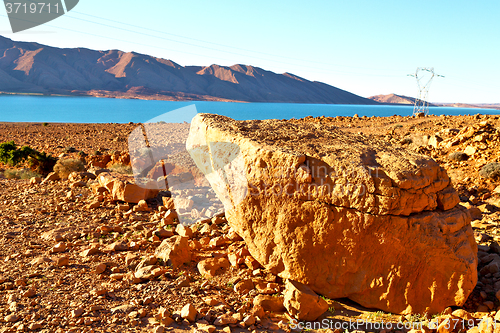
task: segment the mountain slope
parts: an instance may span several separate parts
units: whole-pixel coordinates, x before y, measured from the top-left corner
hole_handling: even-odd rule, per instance
[[[157,99],[178,99],[225,100],[253,102],[282,102],[305,103],[346,104],[378,104],[376,102],[320,82],[309,81],[289,73],[279,74],[256,67],[243,65],[235,65],[228,67],[213,65],[207,67],[197,66],[181,66],[172,61],[132,52],[127,53],[117,50],[99,51],[80,48],[57,48],[35,43],[19,42],[0,36],[0,91],[18,93],[71,94],[139,98],[149,97]]]
[[[391,94],[387,94],[389,95],[378,95],[369,97],[369,99],[371,99],[380,103],[393,104],[414,104],[415,102],[415,98],[401,95]]]

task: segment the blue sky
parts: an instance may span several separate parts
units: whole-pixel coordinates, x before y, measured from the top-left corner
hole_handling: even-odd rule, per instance
[[[0,10],[0,34],[15,40],[32,41],[58,47],[85,47],[93,49],[134,51],[172,60],[182,65],[205,65],[216,64],[228,66],[238,63],[256,66],[279,73],[290,72],[310,80],[321,81],[363,96],[392,93],[415,96],[417,91],[416,81],[406,75],[415,72],[416,67],[434,67],[437,73],[446,77],[433,80],[428,99],[433,102],[500,103],[500,19],[500,0],[486,0],[478,2],[457,0],[427,1],[352,0],[348,1],[260,1],[184,1],[160,0],[142,1],[104,0],[80,0],[79,4],[68,14],[46,24],[20,33],[12,34],[4,6]]]

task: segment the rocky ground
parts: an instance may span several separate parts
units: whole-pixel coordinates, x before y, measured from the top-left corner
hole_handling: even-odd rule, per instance
[[[281,279],[265,271],[249,254],[243,241],[228,225],[223,215],[204,219],[188,228],[181,227],[161,199],[151,199],[137,205],[117,200],[96,179],[101,169],[112,164],[127,164],[128,136],[139,124],[58,124],[0,123],[0,142],[15,141],[18,146],[27,145],[60,158],[72,158],[85,160],[87,171],[73,174],[66,180],[36,181],[0,178],[0,331],[81,332],[182,332],[289,331],[289,316],[283,307],[284,284]],[[485,316],[495,317],[500,301],[500,253],[498,220],[500,201],[500,191],[496,179],[482,177],[479,172],[487,163],[500,162],[500,116],[476,116],[452,117],[365,117],[305,118],[294,122],[328,122],[344,130],[384,139],[397,147],[411,149],[432,157],[447,171],[460,195],[461,204],[469,209],[474,219],[472,224],[479,249],[479,283],[462,309],[448,309],[438,318],[419,314],[406,317],[363,308],[347,299],[327,300],[330,308],[319,320],[327,318],[337,322],[360,319],[412,322],[427,319],[443,320],[457,318],[471,320],[476,324]],[[168,124],[165,128],[167,141],[176,143],[189,130],[189,124]],[[188,237],[188,241],[177,247],[179,254],[170,253],[170,261],[166,262],[161,245],[178,236]],[[11,167],[2,165],[2,172]],[[483,326],[478,331],[487,331]]]

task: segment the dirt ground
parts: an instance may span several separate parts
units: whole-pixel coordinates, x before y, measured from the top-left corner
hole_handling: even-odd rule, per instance
[[[175,228],[162,225],[157,203],[150,203],[149,210],[127,213],[122,204],[91,190],[92,179],[83,174],[74,179],[31,184],[29,179],[0,179],[0,332],[36,331],[43,332],[227,332],[250,331],[263,332],[290,331],[288,314],[278,311],[262,311],[253,304],[258,294],[280,295],[283,291],[283,281],[246,259],[244,242],[233,234],[223,216],[192,226],[191,246],[194,256],[190,263],[177,268],[159,265],[164,269],[160,276],[144,281],[135,280],[129,276],[139,265],[150,262],[163,237],[159,231]],[[395,147],[413,150],[432,157],[447,171],[460,195],[461,202],[475,214],[472,224],[479,247],[479,271],[487,263],[480,259],[490,253],[500,253],[498,228],[500,200],[499,182],[494,178],[485,178],[478,173],[487,163],[500,162],[500,116],[472,116],[384,117],[311,117],[291,121],[327,123],[349,132],[357,132],[389,142]],[[82,124],[0,123],[0,142],[13,141],[20,147],[26,145],[59,158],[74,158],[89,161],[96,156],[128,153],[128,136],[140,124]],[[479,276],[478,285],[463,308],[478,320],[486,314],[495,315],[500,303],[495,294],[500,288],[500,273],[484,273]],[[383,313],[375,309],[365,309],[347,299],[329,300],[330,310],[320,317],[340,322],[359,319],[384,320],[396,322],[422,320],[420,316],[402,316]],[[240,253],[245,260],[210,279],[201,275],[196,265],[201,259],[225,257],[229,253]],[[179,143],[189,130],[189,124],[166,124],[168,142]],[[250,278],[256,287],[247,293],[235,292],[235,285]],[[195,320],[184,319],[180,310],[190,303],[198,313]],[[450,154],[467,151],[467,156],[460,160],[450,158]],[[0,165],[0,172],[10,169],[9,165]],[[223,239],[221,243],[209,242],[214,238]],[[124,249],[116,248],[117,243],[126,244]],[[97,201],[98,207],[89,206]]]

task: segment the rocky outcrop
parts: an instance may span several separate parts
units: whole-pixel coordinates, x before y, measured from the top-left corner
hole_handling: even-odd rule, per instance
[[[229,224],[245,241],[252,256],[272,273],[307,285],[316,292],[330,298],[348,297],[364,306],[396,313],[438,313],[448,306],[463,305],[477,282],[477,247],[472,232],[469,213],[458,205],[458,197],[445,171],[432,159],[409,151],[393,148],[386,142],[344,132],[326,124],[277,121],[252,121],[238,122],[223,116],[199,114],[192,121],[187,147],[198,166],[204,173],[224,205]]]

